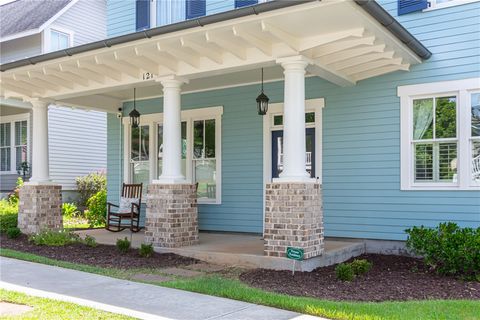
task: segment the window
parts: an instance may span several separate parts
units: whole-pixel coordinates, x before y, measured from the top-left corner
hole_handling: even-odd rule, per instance
[[[205,108],[182,111],[181,135],[182,151],[181,157],[182,161],[181,170],[187,181],[198,184],[198,202],[208,204],[221,204],[221,116],[223,112],[223,107]],[[149,114],[141,116],[141,122],[138,129],[131,129],[129,118],[125,117],[123,121],[125,128],[125,158],[129,159],[124,168],[125,182],[136,183],[144,182],[144,191],[148,190],[147,186],[152,180],[156,180],[162,174],[163,164],[163,114]]]
[[[62,32],[55,30],[51,30],[50,35],[50,51],[55,51],[64,49],[70,47],[70,34]]]
[[[432,10],[450,7],[478,1],[479,0],[429,0],[429,5],[426,10]]]
[[[150,11],[151,1],[149,0],[136,0],[136,31],[140,31],[142,30],[149,29],[150,27]]]
[[[254,5],[258,3],[258,0],[235,0],[235,8],[246,7],[246,6],[250,6]]]
[[[480,185],[480,93],[474,91],[480,84],[477,78],[464,80],[399,87],[398,92],[401,99],[401,178],[402,190],[421,189],[469,189]]]
[[[185,15],[187,20],[190,19],[198,18],[206,15],[206,0],[186,0],[186,15]]]
[[[283,115],[279,114],[275,114],[274,116],[273,114],[273,125],[276,126],[283,126]],[[315,112],[307,112],[305,115],[305,121],[307,125],[310,124],[315,123]]]
[[[21,167],[24,162],[28,162],[28,136],[29,132],[28,125],[28,120],[29,114],[22,114],[24,115],[8,116],[2,117],[3,123],[0,123],[0,172],[8,174],[17,174],[21,169]]]

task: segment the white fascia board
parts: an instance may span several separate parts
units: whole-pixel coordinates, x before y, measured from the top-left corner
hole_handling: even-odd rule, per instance
[[[30,103],[26,102],[16,99],[12,99],[8,98],[8,99],[1,97],[0,98],[0,105],[5,106],[19,108],[27,109],[31,109],[32,107],[32,105]]]

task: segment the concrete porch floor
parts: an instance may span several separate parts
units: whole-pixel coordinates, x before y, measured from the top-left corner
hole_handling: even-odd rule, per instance
[[[264,242],[260,235],[228,233],[217,233],[201,232],[199,236],[200,242],[198,245],[179,248],[164,248],[156,247],[154,251],[161,252],[170,252],[185,256],[191,257],[211,263],[252,268],[263,268],[281,270],[292,270],[293,261],[285,258],[268,257],[263,255],[263,248]],[[365,243],[361,240],[325,238],[325,250],[324,255],[296,263],[296,270],[301,271],[310,271],[316,268],[330,265],[342,262],[359,255],[365,253]],[[144,232],[132,233],[127,230],[117,233],[113,233],[103,229],[94,229],[92,230],[84,230],[75,232],[83,238],[86,234],[95,237],[96,241],[101,244],[115,245],[117,239],[122,239],[126,237],[132,241],[132,248],[138,248],[144,242]]]

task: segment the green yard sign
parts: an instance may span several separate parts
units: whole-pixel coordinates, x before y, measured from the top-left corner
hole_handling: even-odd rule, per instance
[[[303,260],[304,254],[304,249],[299,248],[287,247],[286,254],[287,258],[294,260],[301,261]]]

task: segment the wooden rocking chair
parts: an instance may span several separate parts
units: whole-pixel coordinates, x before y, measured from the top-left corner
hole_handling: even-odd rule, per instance
[[[109,202],[107,204],[107,221],[106,230],[113,232],[119,232],[128,228],[133,232],[138,232],[142,229],[139,225],[141,206],[141,200],[143,184],[127,184],[123,183],[121,198],[125,198],[134,199],[138,199],[137,203],[132,202],[130,207],[126,210],[121,210],[120,205],[116,205]],[[112,207],[118,208],[116,212],[112,211]]]

